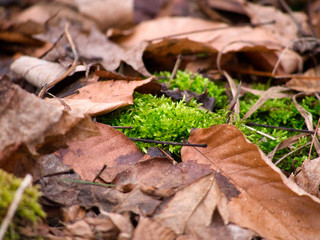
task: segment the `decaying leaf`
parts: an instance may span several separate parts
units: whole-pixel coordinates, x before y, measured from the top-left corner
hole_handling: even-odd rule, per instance
[[[85,180],[92,181],[106,164],[107,168],[101,175],[106,182],[111,182],[117,173],[127,168],[144,157],[135,144],[130,140],[121,132],[114,129],[110,126],[103,124],[96,123],[96,125],[100,130],[101,136],[89,138],[83,141],[75,142],[69,144],[69,148],[65,149],[60,149],[56,154],[61,157],[63,162],[71,167]],[[117,171],[109,171],[109,169],[116,165],[121,165]]]
[[[317,158],[312,160],[305,159],[301,167],[296,171],[300,172],[295,176],[293,178],[294,181],[303,189],[309,193],[315,196],[320,197],[319,187],[320,183],[320,158]]]
[[[33,95],[23,90],[6,78],[2,78],[0,82],[0,113],[0,124],[2,132],[0,139],[1,146],[0,149],[0,167],[8,171],[13,172],[18,175],[23,175],[35,166],[31,156],[41,153],[49,153],[61,147],[66,146],[66,142],[71,140],[82,139],[92,136],[99,135],[99,131],[90,119],[82,114],[72,115],[49,104]]]
[[[11,71],[19,75],[24,77],[28,82],[35,86],[39,88],[43,87],[45,84],[49,84],[65,73],[67,69],[58,63],[51,62],[43,60],[33,57],[26,56],[22,56],[13,62],[10,67]]]
[[[225,225],[228,221],[227,200],[223,193],[221,193],[215,181],[214,174],[209,174],[186,186],[178,191],[168,202],[164,202],[159,208],[159,210],[153,217],[153,219],[159,222],[164,226],[171,228],[176,234],[183,234],[194,233],[198,231],[200,227],[210,226],[214,212],[216,207],[223,218]]]
[[[92,116],[102,115],[117,109],[128,105],[133,103],[133,97],[132,95],[135,89],[139,87],[152,81],[153,77],[144,80],[136,81],[128,81],[122,80],[112,81],[114,80],[106,81],[102,81],[95,83],[89,85],[79,89],[78,90],[79,93],[62,99],[52,98],[53,99],[46,99],[49,103],[61,108],[65,108],[64,103],[68,106],[74,111]],[[64,104],[60,102],[62,100]]]
[[[297,79],[298,78],[293,78],[289,81],[286,84],[287,87],[293,89],[297,91],[310,93],[319,92],[320,92],[320,68],[319,66],[308,70],[302,75],[306,77],[305,79],[301,78]],[[318,79],[308,79],[308,77],[318,77]]]
[[[263,237],[269,239],[312,239],[317,238],[320,228],[320,224],[317,220],[320,213],[320,201],[300,188],[286,177],[280,170],[271,163],[255,145],[247,141],[244,136],[236,127],[224,124],[204,129],[200,129],[193,131],[188,141],[192,143],[207,144],[207,148],[188,148],[184,147],[182,150],[182,161],[195,160],[199,163],[210,164],[212,168],[218,171],[230,181],[231,186],[239,191],[239,193],[228,199],[229,220],[243,227],[248,228],[256,232]]]

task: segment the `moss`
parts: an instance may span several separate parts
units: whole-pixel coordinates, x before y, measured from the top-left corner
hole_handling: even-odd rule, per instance
[[[41,217],[45,217],[45,214],[42,209],[40,204],[38,203],[38,199],[41,194],[36,186],[32,186],[27,188],[23,194],[22,198],[20,202],[17,210],[13,219],[5,236],[5,239],[20,239],[19,228],[23,227],[26,223],[31,224],[35,224],[39,221]],[[17,178],[13,175],[6,172],[0,169],[0,221],[1,223],[7,213],[9,207],[14,198],[16,192],[22,181],[22,179]]]
[[[220,124],[225,123],[227,119],[228,107],[227,98],[224,87],[208,80],[200,75],[178,71],[175,78],[170,82],[170,89],[180,88],[182,91],[187,89],[202,94],[206,85],[209,96],[216,98],[217,109],[215,113],[199,109],[197,104],[194,100],[187,104],[182,101],[174,103],[171,99],[163,97],[159,98],[149,95],[135,94],[134,105],[116,111],[101,118],[100,121],[111,125],[126,126],[134,126],[133,130],[129,129],[123,130],[127,136],[166,141],[172,141],[181,142],[183,138],[188,139],[191,128],[205,128],[215,124]],[[282,99],[270,99],[247,119],[247,121],[263,124],[300,129],[305,129],[305,123],[303,118],[298,111],[290,98]],[[253,131],[248,129],[243,121],[238,121],[234,123],[246,136],[249,140],[255,144],[266,154],[273,150],[282,141],[299,133],[275,129],[258,127],[254,127],[260,131],[276,138],[276,140],[265,138]],[[278,166],[285,171],[291,172],[300,165],[307,158],[310,146],[305,146],[311,138],[304,137],[300,139],[298,143],[294,144],[290,149],[286,148],[276,152],[274,159],[276,161],[291,151],[299,149],[291,155],[283,160]],[[314,96],[307,96],[298,100],[300,105],[313,115],[314,126],[320,116],[320,103]],[[247,92],[240,100],[240,119],[252,107],[259,97]],[[175,156],[179,156],[181,147],[175,146],[167,146],[163,148],[170,150]],[[145,153],[147,148],[155,145],[138,142],[137,144]],[[170,72],[161,72],[157,75],[166,76],[161,82],[167,82],[170,76]],[[268,84],[258,84],[252,88],[263,90],[268,89]],[[315,151],[313,151],[312,159],[316,157]]]

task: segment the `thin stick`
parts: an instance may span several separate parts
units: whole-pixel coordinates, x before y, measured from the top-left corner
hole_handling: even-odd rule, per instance
[[[138,141],[148,143],[162,144],[167,145],[171,145],[184,146],[201,147],[205,148],[208,146],[205,144],[198,144],[184,143],[172,142],[164,141],[160,141],[147,139],[133,138],[128,138],[133,141]]]
[[[27,187],[32,183],[32,176],[29,174],[27,174],[21,183],[15,194],[14,198],[8,210],[7,214],[2,222],[0,229],[0,239],[3,239],[9,225],[12,220],[20,202],[22,198],[22,196]]]
[[[63,74],[55,80],[52,82],[42,87],[42,88],[38,96],[38,97],[43,98],[43,97],[48,90],[49,90],[58,83],[64,79],[70,74],[73,72],[76,67],[78,63],[78,54],[75,47],[74,43],[69,32],[69,22],[67,22],[65,26],[65,35],[69,43],[72,50],[74,56],[74,60],[70,68]]]
[[[177,57],[176,64],[175,62],[174,68],[169,79],[169,82],[171,82],[175,76],[177,71],[179,68],[181,63],[182,57],[182,56],[180,53]]]
[[[315,141],[319,126],[320,120],[320,119],[319,117],[317,125],[312,138],[311,146],[309,151],[308,160],[310,160],[310,156],[311,156],[312,149],[314,142]]]
[[[131,126],[111,126],[115,129],[133,129],[133,127]]]
[[[247,122],[246,125],[249,126],[255,126],[269,128],[277,129],[281,130],[290,131],[298,132],[309,133],[314,134],[314,131],[312,131],[304,129],[298,129],[283,127],[274,126],[263,124],[259,124],[251,122]]]
[[[107,167],[107,166],[105,163],[102,168],[99,172],[95,177],[92,182],[94,182],[99,178],[102,173]]]

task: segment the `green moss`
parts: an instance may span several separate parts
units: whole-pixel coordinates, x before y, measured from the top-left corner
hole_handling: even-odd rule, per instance
[[[209,96],[216,98],[216,112],[214,113],[197,108],[197,104],[194,100],[187,104],[182,101],[178,102],[174,102],[170,99],[165,97],[157,98],[150,95],[135,94],[134,105],[116,111],[101,118],[100,121],[111,125],[126,126],[134,126],[133,130],[129,129],[123,130],[127,136],[166,141],[172,141],[181,142],[183,138],[188,139],[191,128],[205,128],[215,124],[221,124],[226,122],[228,105],[227,101],[226,90],[223,86],[215,83],[199,75],[178,71],[175,78],[170,82],[170,89],[190,90],[202,94],[206,86]],[[299,129],[305,129],[305,123],[303,118],[298,111],[290,98],[282,99],[270,99],[246,120],[255,123]],[[249,140],[255,144],[266,154],[270,153],[280,142],[299,133],[269,128],[256,127],[254,128],[277,139],[275,140],[268,139],[253,131],[248,129],[243,121],[238,121],[234,123],[245,135]],[[291,172],[299,166],[307,158],[310,146],[304,146],[310,141],[311,137],[304,137],[291,147],[277,151],[274,157],[275,162],[289,152],[296,150],[293,154],[283,160],[278,166],[287,172]],[[314,96],[307,96],[298,100],[299,104],[312,114],[315,126],[320,115],[320,103]],[[240,119],[252,107],[259,97],[247,92],[240,100]],[[175,156],[179,156],[181,147],[175,146],[167,146],[163,148],[170,150]],[[171,73],[167,72],[160,72],[157,76],[166,76],[160,82],[168,82]],[[145,152],[148,147],[156,145],[138,142],[137,145]],[[269,88],[269,84],[258,84],[252,88],[266,90]],[[315,150],[310,158],[316,158]]]
[[[224,109],[228,103],[227,102],[226,90],[224,87],[220,86],[206,78],[205,78],[198,74],[189,73],[179,70],[176,74],[175,78],[170,82],[169,88],[172,90],[176,89],[185,90],[189,90],[195,92],[199,94],[203,93],[206,87],[209,97],[215,97],[216,99],[215,107],[218,109]],[[158,81],[162,82],[168,82],[171,74],[170,72],[161,72],[155,75],[166,77]]]
[[[199,109],[195,101],[192,101],[188,104],[183,101],[175,102],[170,99],[163,96],[159,98],[153,96],[149,94],[141,94],[135,93],[134,105],[116,111],[100,119],[103,122],[107,124],[119,126],[133,126],[135,129],[127,129],[123,132],[129,137],[136,137],[157,140],[166,141],[183,142],[183,138],[187,139],[192,128],[205,128],[215,124],[223,124],[226,120],[226,114],[222,112],[216,113],[211,113],[205,110]],[[164,147],[174,154],[178,155],[182,147],[169,145]],[[147,147],[154,146],[154,144],[149,144],[138,142],[137,144],[145,153]]]
[[[38,203],[38,199],[41,194],[36,186],[28,187],[25,191],[19,204],[18,208],[7,232],[4,239],[20,239],[19,233],[19,228],[24,226],[22,225],[28,222],[35,224],[41,217],[45,217],[45,214],[42,209],[40,204]],[[0,223],[6,215],[9,207],[14,198],[16,192],[22,181],[22,179],[17,178],[13,175],[6,172],[0,169]]]

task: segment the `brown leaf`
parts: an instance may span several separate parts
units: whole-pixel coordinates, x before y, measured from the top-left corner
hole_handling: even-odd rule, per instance
[[[176,188],[191,183],[197,179],[211,172],[211,170],[205,165],[196,164],[195,162],[191,162],[180,163],[173,165],[171,160],[167,158],[154,158],[143,161],[139,161],[126,170],[118,174],[114,181],[112,183],[117,185],[134,184],[143,185],[147,185],[152,186],[158,188],[166,188],[164,189]],[[100,175],[104,179],[104,173]]]
[[[297,78],[293,78],[289,81],[286,84],[287,87],[291,89],[293,89],[297,91],[310,93],[319,92],[320,92],[320,80],[319,82],[320,76],[320,67],[318,66],[319,67],[309,69],[302,75],[306,77],[305,79],[302,77]],[[308,77],[318,77],[318,79],[308,79]]]
[[[159,211],[153,216],[153,219],[159,222],[164,226],[171,228],[176,234],[193,233],[197,231],[197,227],[201,226],[205,227],[211,224],[213,214],[216,208],[218,209],[223,219],[225,224],[228,222],[227,200],[224,195],[220,191],[215,180],[214,174],[209,174],[182,188],[167,202],[165,202],[159,207]]]
[[[101,136],[89,138],[84,141],[74,142],[69,144],[69,148],[57,151],[56,154],[61,157],[62,161],[73,168],[84,180],[92,181],[103,167],[105,165],[107,165],[107,169],[100,175],[106,182],[110,182],[118,172],[129,167],[132,164],[138,161],[144,157],[135,144],[130,140],[121,132],[114,129],[110,126],[103,124],[96,123],[96,125],[100,130]],[[108,170],[111,168],[116,165],[122,166],[114,172]]]
[[[303,189],[307,192],[311,194],[320,198],[319,186],[320,184],[320,158],[315,158],[317,159],[310,160],[306,159],[300,168],[300,172],[293,178],[296,183]]]
[[[186,161],[190,159],[197,160],[197,163],[208,164],[217,171],[221,172],[240,193],[240,194],[229,199],[228,206],[230,216],[229,220],[243,227],[248,228],[256,232],[263,237],[269,239],[312,239],[317,238],[320,224],[317,220],[320,213],[320,201],[316,198],[307,193],[285,177],[283,173],[269,161],[255,145],[247,141],[244,136],[236,127],[228,125],[218,125],[218,126],[202,129],[195,130],[191,135],[188,141],[192,143],[196,143],[207,144],[208,148],[182,148],[182,160]]]
[[[177,236],[174,231],[173,231],[168,227],[166,227],[161,224],[160,223],[149,218],[144,217],[140,217],[140,219],[137,227],[134,232],[133,239],[134,240],[146,239],[151,240],[159,240],[157,239],[166,240],[172,240],[176,239]]]
[[[99,131],[92,123],[90,119],[80,114],[76,115],[72,115],[53,106],[21,89],[6,78],[2,78],[0,82],[0,117],[0,126],[2,133],[0,139],[1,144],[0,151],[0,167],[8,171],[13,172],[18,175],[23,175],[34,167],[34,163],[31,156],[34,155],[52,152],[61,147],[66,146],[66,142],[74,140],[84,139],[91,136],[99,135]]]
[[[136,81],[128,81],[122,80],[112,81],[100,81],[78,89],[78,93],[62,99],[53,98],[51,99],[45,99],[50,103],[63,109],[65,106],[61,104],[61,100],[67,105],[74,111],[92,116],[102,115],[117,109],[128,105],[133,103],[133,97],[132,95],[135,89],[139,87],[152,81],[153,77],[144,80]]]
[[[165,17],[149,21],[145,21],[134,28],[134,33],[130,36],[119,38],[117,42],[122,46],[126,48],[134,47],[137,44],[145,40],[153,41],[147,48],[145,54],[152,54],[156,56],[167,56],[171,54],[176,55],[180,54],[200,53],[198,52],[215,53],[220,52],[224,54],[234,52],[244,52],[252,59],[252,63],[266,70],[271,71],[277,61],[282,49],[281,43],[270,33],[260,28],[252,28],[247,26],[239,27],[228,27],[228,25],[189,17],[177,17],[173,18]],[[292,52],[286,51],[286,56],[281,60],[280,65],[279,72],[292,72],[297,68],[300,58]]]
[[[28,82],[37,87],[40,88],[46,84],[48,84],[52,82],[65,73],[67,70],[66,68],[59,64],[32,57],[26,56],[22,56],[13,62],[10,67],[11,71],[25,78]]]

